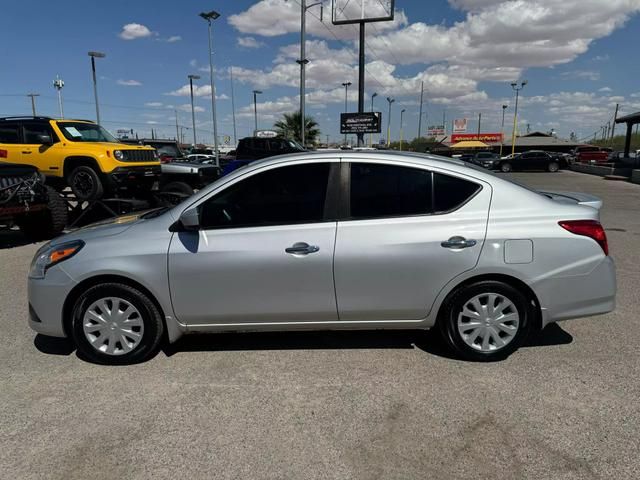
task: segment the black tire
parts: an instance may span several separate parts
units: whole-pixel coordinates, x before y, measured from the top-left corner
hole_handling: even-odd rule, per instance
[[[72,313],[72,333],[79,355],[84,359],[97,364],[120,365],[139,363],[152,358],[159,350],[164,333],[164,325],[161,313],[153,301],[145,294],[139,290],[128,285],[117,283],[104,283],[92,287],[85,291],[76,301]],[[92,303],[106,297],[117,297],[125,300],[135,307],[140,313],[144,328],[141,341],[132,351],[118,355],[112,355],[101,352],[94,348],[86,337],[83,328],[83,316]]]
[[[81,201],[90,201],[102,198],[104,194],[104,187],[99,174],[90,166],[83,165],[75,168],[69,173],[66,179],[69,186],[77,199]]]
[[[173,181],[175,182],[170,182],[162,186],[161,191],[163,193],[169,193],[183,195],[186,197],[193,195],[194,191],[192,187],[188,183],[179,181]]]
[[[515,288],[505,283],[497,281],[480,281],[460,288],[453,292],[444,303],[440,310],[438,321],[438,327],[445,342],[459,358],[471,361],[493,361],[505,359],[520,346],[526,338],[533,322],[533,313],[532,308],[525,295]],[[476,296],[485,293],[496,293],[510,300],[516,308],[519,318],[518,330],[512,340],[503,347],[499,349],[487,352],[473,348],[466,343],[458,329],[458,316],[469,300]]]
[[[512,171],[512,167],[510,163],[508,162],[504,162],[500,164],[500,170],[504,173],[508,173]]]
[[[547,169],[548,171],[553,173],[558,172],[559,168],[559,164],[556,162],[550,162],[547,167]]]
[[[64,199],[53,187],[46,186],[48,198],[47,205],[47,210],[41,211],[26,215],[19,223],[21,231],[29,238],[36,241],[53,238],[61,234],[67,224],[68,218],[68,212],[67,205]]]

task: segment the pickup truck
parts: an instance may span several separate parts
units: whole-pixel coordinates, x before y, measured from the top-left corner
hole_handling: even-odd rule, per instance
[[[609,156],[609,152],[601,149],[596,146],[579,146],[573,151],[574,161],[578,163],[603,163],[608,162]]]

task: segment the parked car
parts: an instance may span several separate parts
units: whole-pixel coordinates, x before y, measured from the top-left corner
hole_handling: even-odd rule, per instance
[[[185,161],[194,163],[215,164],[215,155],[205,154],[190,154],[186,156]]]
[[[305,152],[305,149],[295,141],[279,137],[247,137],[239,140],[235,155],[235,160],[231,160],[223,166],[222,175],[226,175],[231,172],[256,160],[272,156],[293,153]]]
[[[493,168],[499,164],[501,159],[499,155],[491,152],[477,152],[470,161],[472,163],[485,168]]]
[[[608,312],[615,308],[615,268],[599,218],[600,199],[585,194],[536,192],[463,162],[422,154],[341,152],[292,155],[261,160],[222,178],[171,210],[158,210],[75,231],[41,247],[33,259],[28,281],[30,326],[43,335],[71,337],[82,357],[101,363],[128,363],[146,360],[158,350],[164,338],[173,343],[185,333],[257,330],[284,330],[436,328],[459,358],[484,361],[505,357],[523,343],[530,332],[556,321]]]
[[[608,161],[613,163],[622,161],[624,158],[634,159],[638,158],[638,152],[629,152],[629,156],[627,157],[626,158],[623,151],[614,151],[609,154]]]
[[[182,150],[177,142],[173,140],[141,138],[143,139],[128,139],[120,140],[124,143],[135,145],[144,145],[155,149],[161,163],[167,163],[185,159],[186,155]]]
[[[150,147],[127,145],[120,142],[101,126],[87,120],[58,120],[47,117],[0,117],[0,149],[6,152],[3,159],[12,163],[33,165],[47,177],[47,183],[56,188],[61,189],[69,186],[78,200],[96,200],[125,190],[132,196],[145,195],[150,191],[160,174],[160,162],[154,149]]]
[[[513,170],[521,171],[528,170],[545,170],[551,172],[557,172],[561,166],[556,159],[546,152],[542,151],[535,151],[531,150],[515,156],[510,159],[502,159],[498,162],[494,163],[493,168],[498,169],[505,173],[511,172]]]
[[[198,190],[208,185],[220,177],[220,169],[215,166],[215,157],[212,164],[208,163],[195,161],[175,161],[161,165],[162,173],[160,184],[160,191],[164,193],[171,193],[184,196],[189,196],[193,194],[194,190]]]
[[[573,157],[575,162],[582,163],[603,163],[608,161],[609,154],[607,151],[603,151],[600,147],[587,145],[576,147],[573,151]]]
[[[67,223],[67,205],[63,198],[52,188],[44,184],[44,177],[34,166],[14,164],[0,162],[0,224],[9,227],[18,226],[23,233],[34,240],[51,238],[61,234]],[[6,152],[0,148],[0,158]]]
[[[568,168],[573,162],[573,157],[570,153],[556,152],[547,152],[553,159],[557,161],[561,169]]]

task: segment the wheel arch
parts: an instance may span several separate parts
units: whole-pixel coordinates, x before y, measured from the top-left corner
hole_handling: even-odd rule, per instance
[[[76,155],[72,156],[69,156],[64,159],[63,168],[63,174],[64,178],[67,178],[68,174],[75,168],[79,166],[88,166],[94,169],[99,175],[102,174],[102,171],[97,160],[93,157],[84,155]]]
[[[441,312],[445,307],[449,299],[453,295],[462,288],[468,285],[482,281],[497,281],[505,283],[522,292],[526,297],[532,308],[533,318],[533,328],[539,331],[542,327],[542,312],[540,303],[536,294],[530,286],[520,279],[512,275],[501,273],[487,273],[473,276],[465,279],[458,283],[446,293],[442,301],[438,306],[436,320],[436,324],[441,317]]]
[[[75,304],[80,295],[88,289],[100,284],[109,283],[120,283],[139,290],[147,296],[154,304],[160,313],[165,329],[166,340],[172,343],[182,335],[182,331],[172,322],[167,321],[167,316],[162,306],[150,289],[139,282],[123,275],[113,274],[102,274],[87,278],[78,283],[70,292],[64,302],[62,312],[64,334],[71,339],[72,321],[72,311]]]

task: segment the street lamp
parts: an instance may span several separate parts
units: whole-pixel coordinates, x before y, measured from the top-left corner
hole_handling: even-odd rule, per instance
[[[406,110],[407,109],[402,109],[400,113],[400,148],[399,146],[400,151],[402,151],[403,137],[403,115]]]
[[[100,118],[99,107],[97,86],[96,73],[95,62],[95,58],[103,58],[107,55],[103,53],[95,51],[89,51],[88,54],[91,58],[91,63],[93,82],[94,93],[97,123],[100,124]]]
[[[341,86],[345,87],[345,112],[346,114],[348,110],[347,101],[348,91],[348,87],[352,85],[352,83],[350,82],[345,82],[341,84],[343,85]],[[347,135],[345,132],[344,137],[344,144],[346,147],[347,143]]]
[[[197,80],[201,78],[199,75],[188,75],[190,86],[191,111],[192,115],[193,138],[193,144],[195,149],[197,144],[196,139],[196,135],[195,114],[194,105],[193,84],[193,80]]]
[[[387,139],[387,147],[391,146],[390,145],[390,133],[391,113],[391,106],[394,101],[396,100],[390,97],[387,97],[388,107],[388,118]]]
[[[504,130],[505,114],[506,110],[508,107],[508,105],[504,104],[502,106],[502,114],[501,135],[500,156],[502,157],[503,152],[504,138]]]
[[[64,119],[63,103],[62,98],[62,89],[64,86],[64,81],[57,75],[55,80],[53,82],[53,87],[56,89],[57,93],[58,101],[60,116],[61,119]]]
[[[262,94],[263,92],[259,90],[253,90],[254,110],[254,123],[255,121],[254,136],[255,136],[258,129],[257,108],[257,96],[258,94]]]
[[[375,112],[374,111],[374,98],[378,96],[377,92],[374,92],[371,97],[371,113]],[[372,138],[373,134],[371,132],[370,134],[370,138],[369,147],[372,147]]]
[[[216,107],[215,98],[215,93],[214,76],[212,58],[212,21],[220,17],[220,13],[213,11],[200,13],[199,16],[208,22],[208,35],[209,57],[210,82],[211,92],[211,104],[213,128],[214,151],[216,162],[216,166],[219,166],[218,138],[217,133]],[[194,128],[194,135],[195,133],[195,126]]]
[[[520,84],[519,86],[517,82],[512,82],[511,85],[513,89],[516,93],[515,107],[514,112],[514,120],[512,136],[512,156],[515,152],[515,143],[517,123],[517,113],[518,107],[519,91],[523,89],[528,83],[525,79]]]

